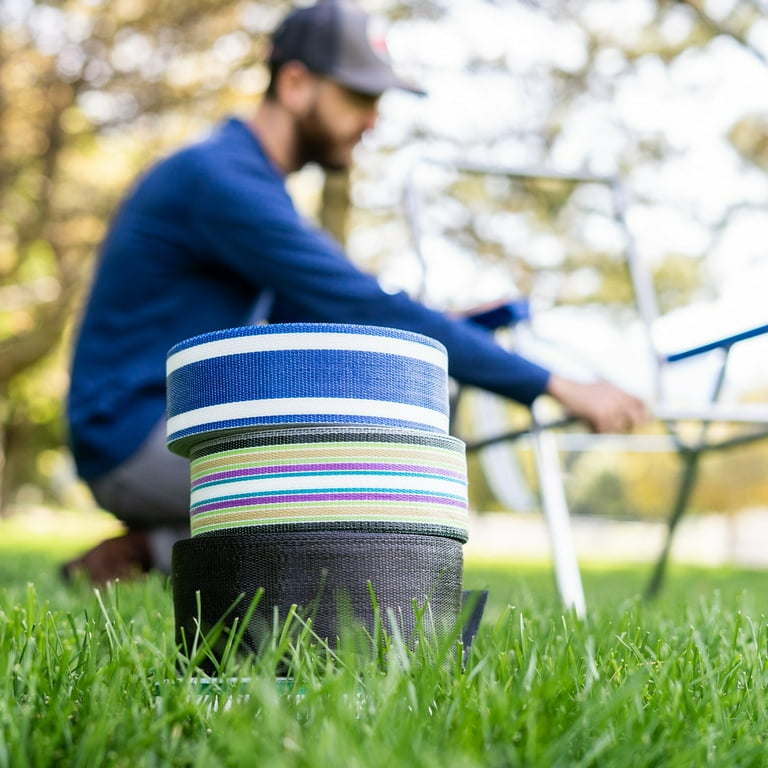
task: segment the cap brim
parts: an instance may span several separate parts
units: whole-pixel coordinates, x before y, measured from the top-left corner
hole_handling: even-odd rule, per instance
[[[381,68],[374,71],[367,71],[358,69],[346,71],[342,68],[338,68],[328,75],[341,85],[352,90],[372,96],[378,96],[389,90],[400,90],[421,96],[426,96],[427,92],[411,82],[402,78],[389,68]]]

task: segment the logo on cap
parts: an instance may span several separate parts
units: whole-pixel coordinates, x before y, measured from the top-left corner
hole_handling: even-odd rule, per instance
[[[389,63],[389,54],[386,42],[385,29],[382,19],[372,17],[368,19],[366,27],[366,32],[369,45],[376,55],[385,63]]]

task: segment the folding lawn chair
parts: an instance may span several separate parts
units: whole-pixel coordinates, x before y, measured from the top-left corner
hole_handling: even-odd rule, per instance
[[[667,519],[666,537],[645,593],[649,598],[657,594],[662,583],[675,532],[688,506],[695,487],[701,457],[706,453],[740,445],[768,437],[768,404],[722,403],[721,398],[733,347],[768,333],[768,321],[678,349],[663,351],[660,341],[661,318],[652,281],[638,253],[633,233],[628,225],[623,186],[617,179],[586,174],[558,174],[548,170],[507,168],[491,165],[425,160],[413,167],[405,188],[405,207],[422,273],[421,298],[429,303],[428,289],[437,269],[428,256],[429,240],[436,240],[428,222],[427,195],[419,176],[421,169],[431,169],[444,182],[466,177],[476,194],[483,188],[471,179],[503,180],[525,184],[561,184],[570,189],[582,185],[601,189],[602,199],[608,201],[606,214],[621,242],[616,254],[630,286],[638,320],[633,326],[634,338],[643,337],[641,353],[647,364],[646,390],[654,418],[665,427],[666,436],[638,435],[609,436],[581,435],[581,439],[564,430],[576,422],[566,414],[552,414],[546,398],[539,398],[530,409],[526,423],[507,430],[494,423],[480,438],[465,437],[468,451],[492,458],[483,460],[487,475],[508,475],[515,462],[510,452],[505,473],[503,455],[490,453],[495,447],[526,439],[532,446],[541,507],[548,525],[557,587],[565,605],[581,617],[587,609],[572,533],[560,453],[569,443],[587,451],[608,438],[622,450],[672,450],[681,462],[678,483]],[[517,340],[536,340],[534,299],[521,295],[514,301],[471,316],[471,320],[503,336],[511,329]],[[667,373],[684,362],[696,359],[707,359],[711,375],[709,395],[694,407],[687,396],[683,405],[671,398],[666,383]],[[556,348],[560,360],[576,360],[576,353],[558,338],[542,339],[549,352]],[[536,360],[539,350],[534,343],[518,350]],[[486,408],[484,422],[497,418],[500,411]],[[730,426],[724,436],[712,427],[725,424]],[[474,228],[475,244],[482,249],[481,233]],[[582,356],[579,362],[582,374],[590,364]],[[461,218],[456,210],[446,215]],[[456,402],[465,396],[459,389]],[[458,423],[453,431],[462,433]]]

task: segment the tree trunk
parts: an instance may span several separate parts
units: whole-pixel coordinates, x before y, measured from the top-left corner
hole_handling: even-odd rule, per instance
[[[0,381],[0,519],[6,516],[7,505],[5,475],[6,461],[6,427],[9,409],[9,404],[7,396],[7,387]]]
[[[349,209],[351,205],[350,196],[350,177],[349,172],[326,173],[323,189],[320,217],[320,222],[323,228],[327,231],[342,244],[346,242]]]

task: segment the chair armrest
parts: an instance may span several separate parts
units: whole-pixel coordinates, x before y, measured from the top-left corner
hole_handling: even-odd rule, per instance
[[[530,319],[530,306],[527,298],[521,298],[502,304],[497,304],[490,307],[481,307],[466,314],[464,318],[472,323],[488,330],[496,330],[500,328],[515,325],[520,322]]]
[[[719,422],[764,425],[768,425],[768,404],[760,403],[725,404],[712,403],[700,406],[679,406],[663,404],[659,404],[653,408],[653,415],[657,420],[666,422],[677,421]]]
[[[664,360],[667,362],[675,362],[699,355],[718,349],[729,349],[733,344],[768,333],[768,324],[766,324],[716,340],[682,351],[665,355]]]

